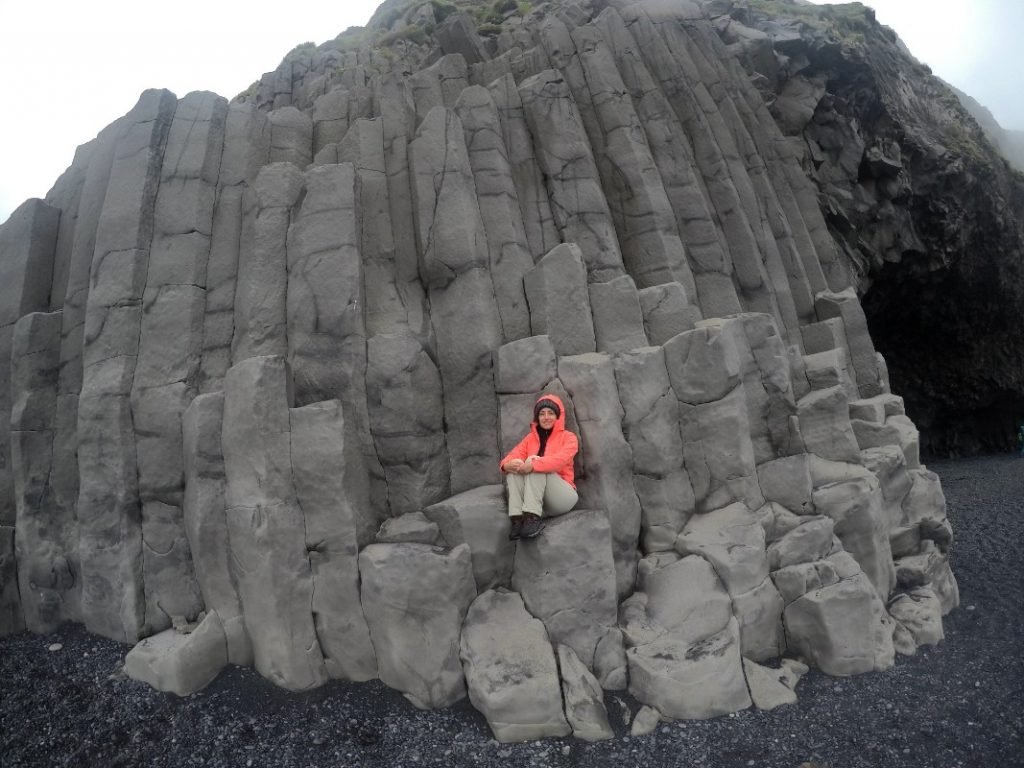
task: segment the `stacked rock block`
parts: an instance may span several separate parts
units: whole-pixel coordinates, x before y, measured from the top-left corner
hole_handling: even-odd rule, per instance
[[[183,694],[208,682],[225,663],[250,664],[279,686],[303,691],[331,679],[381,679],[421,708],[444,707],[468,695],[503,741],[571,733],[591,739],[610,735],[600,691],[625,689],[666,718],[707,717],[792,698],[793,669],[773,673],[760,664],[788,653],[839,676],[887,668],[895,655],[942,639],[941,617],[958,604],[948,556],[952,538],[937,477],[920,464],[916,431],[889,387],[860,308],[806,181],[758,97],[728,58],[698,7],[651,3],[594,11],[585,3],[538,9],[486,47],[460,13],[445,23],[429,66],[417,66],[413,47],[398,61],[374,52],[318,52],[264,78],[253,104],[153,90],[81,151],[45,201],[28,201],[0,230],[0,372],[4,429],[0,434],[0,627],[46,632],[67,619],[136,647],[127,664],[130,674]],[[512,544],[497,461],[527,430],[534,400],[544,391],[559,394],[581,445],[576,468],[581,503],[533,541]]]

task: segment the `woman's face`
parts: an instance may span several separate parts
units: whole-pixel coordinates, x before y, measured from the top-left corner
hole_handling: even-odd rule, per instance
[[[540,427],[546,430],[552,429],[555,423],[557,418],[553,410],[545,407],[546,408],[541,408],[538,414],[538,422]]]

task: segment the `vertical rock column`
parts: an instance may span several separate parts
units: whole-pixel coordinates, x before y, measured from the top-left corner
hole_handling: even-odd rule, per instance
[[[581,87],[589,91],[596,120],[596,128],[603,136],[598,165],[619,236],[625,265],[640,288],[674,281],[682,283],[690,297],[696,294],[694,279],[676,225],[675,217],[637,113],[608,46],[599,28],[589,23],[570,32],[585,80]]]
[[[195,572],[207,611],[216,611],[222,623],[227,643],[227,657],[229,662],[239,665],[250,665],[253,660],[251,643],[243,619],[241,602],[230,564],[231,554],[225,504],[226,479],[222,440],[224,392],[197,395],[184,413],[182,424],[185,477],[185,491],[183,499],[183,518]]]
[[[624,274],[622,256],[608,204],[601,186],[597,168],[578,108],[567,83],[557,71],[547,70],[522,82],[519,88],[528,124],[536,145],[539,164],[545,178],[555,220],[563,242],[576,242],[585,257],[591,281],[603,282]]]
[[[359,230],[359,249],[362,262],[363,311],[367,336],[409,330],[409,317],[397,284],[395,235],[391,214],[384,149],[384,119],[378,118],[372,120],[360,119],[355,121],[337,147],[338,162],[353,164],[355,176],[356,213]]]
[[[322,684],[328,678],[313,622],[313,579],[307,550],[305,522],[293,488],[289,400],[290,374],[283,356],[261,356],[248,359],[233,366],[226,375],[222,444],[225,460],[227,525],[232,564],[257,670],[270,681],[289,690],[305,690]]]
[[[488,86],[499,115],[503,139],[520,208],[526,236],[533,258],[538,259],[560,243],[559,234],[555,224],[543,178],[535,153],[521,98],[515,80],[511,74],[506,74]]]
[[[56,410],[53,475],[51,481],[54,492],[53,501],[62,520],[69,552],[68,559],[76,584],[76,619],[81,620],[80,610],[82,581],[79,553],[79,529],[77,515],[79,488],[78,443],[78,409],[83,377],[83,342],[86,306],[90,283],[90,273],[98,225],[109,181],[116,139],[126,118],[122,118],[104,129],[92,143],[74,230],[65,293],[60,297],[52,297],[52,302],[63,300],[59,383]]]
[[[288,275],[287,298],[288,352],[293,377],[295,402],[300,405],[337,398],[343,402],[350,451],[346,459],[352,475],[347,491],[353,497],[364,543],[370,542],[387,505],[387,489],[370,432],[366,398],[367,347],[364,314],[362,262],[360,258],[353,169],[350,164],[317,166],[306,172],[306,193],[288,233]]]
[[[638,542],[641,526],[641,509],[633,484],[633,455],[622,431],[623,410],[619,400],[611,356],[595,353],[560,358],[558,362],[559,377],[572,398],[581,438],[583,458],[583,473],[578,482],[581,508],[600,509],[606,512],[611,529],[612,549],[615,565],[617,593],[620,598],[629,594],[635,584]]]
[[[175,96],[167,91],[147,91],[125,119],[117,140],[108,188],[97,230],[83,337],[83,381],[78,410],[79,464],[80,483],[78,509],[83,586],[82,611],[88,630],[124,642],[137,642],[144,628],[145,610],[141,516],[135,434],[130,399],[138,355],[145,290],[154,225],[154,209],[160,181],[164,149],[176,105]]]
[[[53,501],[52,477],[55,418],[59,364],[61,312],[47,314],[34,313],[23,316],[15,326],[12,348],[11,394],[13,401],[10,418],[13,477],[17,515],[15,540],[18,569],[18,582],[25,625],[30,631],[42,633],[52,631],[63,621],[74,617],[74,578],[68,564],[66,532]]]
[[[304,174],[291,162],[278,162],[266,166],[260,170],[252,190],[257,211],[248,236],[243,242],[240,254],[234,308],[234,338],[232,348],[232,359],[236,363],[254,356],[285,355],[288,349],[287,334],[286,301],[288,279],[286,253],[288,231],[294,208],[304,188]]]
[[[665,361],[664,350],[660,347],[647,347],[619,354],[614,357],[615,379],[624,413],[623,432],[632,450],[633,468],[633,483],[642,511],[641,543],[645,553],[672,551],[677,537],[694,510],[694,496],[689,477],[684,467],[682,438],[680,433],[679,404],[671,387]]]
[[[246,104],[233,104],[228,107],[206,277],[206,305],[204,322],[202,359],[199,380],[200,392],[221,391],[225,373],[230,365],[234,326],[234,309],[240,250],[244,231],[250,236],[256,213],[256,197],[248,192],[259,171],[269,160],[270,126],[265,114]]]
[[[461,122],[455,114],[445,108],[435,108],[428,114],[409,149],[422,277],[428,288],[440,371],[444,387],[446,441],[452,465],[452,493],[457,493],[479,485],[498,482],[498,406],[493,382],[492,353],[502,344],[500,320],[494,299],[494,288],[487,260],[487,248]]]
[[[206,306],[206,277],[227,108],[226,100],[211,93],[194,92],[179,101],[170,129],[155,207],[155,225],[143,302],[138,358],[131,395],[133,425],[137,436],[138,480],[141,504],[146,603],[145,626],[148,634],[168,628],[177,616],[195,618],[204,605],[196,579],[183,520],[184,473],[181,418],[195,394],[201,360]]]
[[[669,201],[675,214],[679,233],[686,248],[696,292],[687,296],[689,301],[699,305],[708,317],[739,313],[740,306],[731,275],[731,262],[715,223],[715,215],[702,180],[697,173],[692,150],[682,125],[645,63],[638,45],[617,12],[609,7],[594,22],[602,32],[613,56],[624,85],[632,99]]]
[[[377,677],[377,663],[360,600],[358,560],[361,518],[365,515],[365,475],[360,461],[351,461],[343,405],[339,400],[329,400],[290,410],[292,476],[302,516],[313,581],[312,610],[317,638],[324,657],[326,670],[330,677],[362,681]]]
[[[502,137],[497,109],[489,92],[484,87],[474,86],[464,90],[457,101],[455,109],[462,123],[490,257],[490,268],[494,284],[504,342],[530,336],[530,317],[522,278],[533,266],[507,152]]]
[[[0,228],[0,560],[5,564],[0,569],[0,635],[20,630],[24,626],[18,592],[14,549],[16,512],[14,476],[12,472],[11,432],[12,384],[11,368],[15,326],[20,317],[31,312],[44,312],[48,309],[54,253],[60,211],[35,198],[22,204]]]

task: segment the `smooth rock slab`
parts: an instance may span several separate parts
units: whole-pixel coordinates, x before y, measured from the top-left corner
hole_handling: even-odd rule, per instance
[[[475,599],[467,612],[461,635],[460,652],[471,702],[486,718],[497,740],[501,742],[516,742],[569,735],[571,729],[563,715],[557,663],[544,625],[527,612],[520,596],[514,592],[488,590]]]
[[[361,600],[377,657],[380,679],[387,685],[400,691],[416,706],[422,709],[439,708],[451,705],[466,696],[466,683],[459,655],[460,634],[467,611],[476,594],[469,547],[463,544],[449,551],[427,544],[372,544],[360,552]]]

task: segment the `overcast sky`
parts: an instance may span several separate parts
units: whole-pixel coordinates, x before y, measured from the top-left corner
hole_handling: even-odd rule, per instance
[[[0,122],[0,223],[27,197],[43,197],[73,158],[75,147],[93,138],[100,129],[128,111],[145,88],[166,87],[181,96],[192,90],[210,90],[231,98],[266,71],[272,70],[292,47],[305,41],[324,42],[349,26],[365,24],[378,3],[374,0],[305,0],[293,6],[213,0],[180,0],[171,4],[154,4],[130,0],[0,0],[0,71],[4,72],[4,114]],[[1004,127],[1024,129],[1024,97],[1020,96],[1024,58],[1020,34],[1024,27],[1024,0],[872,0],[881,21],[894,27],[918,58],[932,66],[934,72],[987,105]]]

